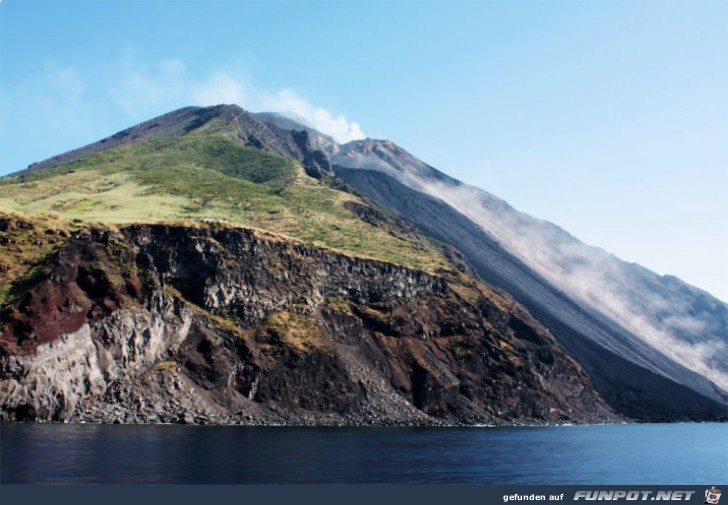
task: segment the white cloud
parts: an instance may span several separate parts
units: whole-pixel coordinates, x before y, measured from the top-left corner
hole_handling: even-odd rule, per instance
[[[0,167],[0,175],[20,170],[35,162],[98,139],[107,130],[103,129],[103,122],[108,116],[106,108],[94,102],[94,85],[96,81],[82,68],[48,58],[41,61],[34,76],[17,83],[0,83],[0,109],[2,113],[0,124],[0,152],[4,153]]]
[[[63,66],[52,60],[43,61],[44,78],[50,86],[43,91],[30,89],[26,90],[30,95],[24,102],[33,103],[38,110],[42,110],[45,122],[57,128],[63,129],[64,133],[86,131],[86,123],[93,112],[87,104],[88,80],[75,66]]]
[[[447,203],[477,224],[513,254],[565,292],[619,323],[644,342],[672,360],[710,380],[724,391],[728,391],[728,344],[714,334],[702,315],[696,315],[691,298],[669,290],[652,289],[648,286],[657,281],[648,274],[642,277],[605,251],[582,243],[554,225],[520,213],[498,198],[473,186],[445,183],[423,177],[418,171],[395,166],[375,155],[344,154],[346,162],[341,165],[381,171],[397,179],[411,188],[433,196]],[[614,340],[611,344],[622,349],[626,356],[633,355],[634,343],[624,344]],[[663,367],[660,373],[667,373]]]

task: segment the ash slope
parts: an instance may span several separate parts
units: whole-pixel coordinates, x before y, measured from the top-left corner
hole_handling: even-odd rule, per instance
[[[2,315],[5,324],[0,339],[0,412],[4,420],[69,420],[73,421],[286,424],[405,424],[617,421],[617,417],[596,394],[582,368],[557,348],[551,335],[517,305],[464,278],[444,278],[379,261],[359,259],[248,229],[218,225],[131,225],[116,231],[83,227],[71,233],[6,217],[0,229],[32,229],[40,236],[64,237],[57,251],[48,255],[30,287]]]
[[[707,412],[713,412],[719,418],[726,417],[719,390],[706,378],[684,367],[647,345],[616,323],[593,309],[577,302],[510,253],[478,225],[439,199],[416,191],[377,171],[337,168],[337,173],[345,180],[376,201],[396,209],[428,235],[456,246],[471,263],[479,277],[506,291],[526,307],[543,324],[551,330],[561,348],[578,361],[588,373],[597,391],[616,410],[629,417],[645,421],[672,420],[684,418],[702,419]]]
[[[496,196],[451,178],[424,163],[391,142],[367,139],[346,144],[333,156],[333,164],[344,169],[364,169],[387,175],[400,184],[387,180],[374,182],[375,176],[339,171],[339,175],[376,201],[395,208],[395,200],[405,200],[407,193],[387,199],[374,185],[398,194],[400,185],[443,202],[482,230],[485,238],[524,265],[544,283],[567,295],[573,301],[617,325],[629,346],[655,349],[659,353],[706,378],[724,392],[728,394],[728,305],[672,276],[660,276],[638,265],[624,262],[600,249],[586,245],[557,226],[518,211]],[[602,346],[617,352],[630,352],[612,338],[592,337]],[[652,369],[678,381],[685,380],[677,374],[665,371],[659,366]],[[430,229],[448,233],[444,226],[431,220],[427,225]],[[635,355],[629,359],[642,366],[651,367],[649,359],[641,359]],[[508,278],[495,283],[511,291]],[[467,248],[456,240],[448,240],[459,248]],[[518,272],[511,272],[507,277],[518,277]],[[417,219],[416,215],[406,214],[407,219]]]

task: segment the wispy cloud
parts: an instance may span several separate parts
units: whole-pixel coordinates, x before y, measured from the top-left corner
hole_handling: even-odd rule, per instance
[[[272,95],[264,94],[258,97],[260,107],[265,110],[287,114],[304,119],[315,129],[331,136],[338,142],[343,143],[366,138],[358,123],[348,121],[344,115],[334,115],[326,109],[312,105],[309,101],[298,95],[294,90],[286,89]]]
[[[191,85],[191,100],[194,104],[203,106],[214,105],[222,103],[233,103],[245,106],[253,101],[249,92],[241,82],[227,72],[222,70],[215,72],[207,78],[204,82]]]
[[[131,117],[135,118],[151,111],[158,112],[160,108],[175,106],[186,94],[185,77],[186,69],[183,61],[172,59],[163,59],[151,65],[139,59],[133,53],[127,53],[118,61],[110,82],[103,91],[112,99],[112,104],[120,108],[122,112]]]
[[[47,58],[37,65],[37,72],[32,79],[25,80],[21,83],[0,82],[0,150],[3,154],[0,175],[22,169],[30,163],[83,144],[108,131],[94,129],[102,124],[107,116],[105,107],[96,107],[88,100],[94,81],[78,67]]]
[[[343,115],[337,115],[324,108],[313,104],[293,89],[284,89],[275,91],[258,89],[250,77],[237,71],[225,68],[216,69],[202,76],[190,75],[183,60],[166,58],[152,64],[143,61],[132,55],[127,55],[121,61],[119,78],[109,85],[108,92],[127,115],[138,117],[144,113],[150,115],[184,105],[199,105],[204,106],[225,103],[234,103],[254,112],[267,111],[288,114],[305,122],[312,127],[332,137],[342,143],[366,137],[358,123],[350,121]]]

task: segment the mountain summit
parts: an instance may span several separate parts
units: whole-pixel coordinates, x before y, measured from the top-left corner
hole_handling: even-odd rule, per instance
[[[673,277],[662,277],[584,244],[556,226],[519,212],[500,199],[447,176],[390,141],[367,139],[340,144],[310,127],[272,113],[253,114],[233,105],[181,108],[89,145],[48,159],[0,180],[1,272],[0,391],[4,392],[0,413],[6,419],[83,419],[126,422],[183,421],[312,423],[317,424],[559,421],[725,419],[728,394],[728,306]]]

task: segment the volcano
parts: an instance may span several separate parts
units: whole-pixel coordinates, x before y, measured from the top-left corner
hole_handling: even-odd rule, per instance
[[[274,113],[253,114],[233,105],[181,108],[89,145],[40,162],[0,180],[2,332],[0,336],[0,414],[6,419],[58,419],[134,422],[229,422],[312,424],[397,424],[715,420],[726,418],[728,401],[728,306],[709,294],[670,276],[661,276],[583,243],[556,225],[519,212],[498,197],[449,177],[388,140],[365,139],[342,144],[308,126]]]

